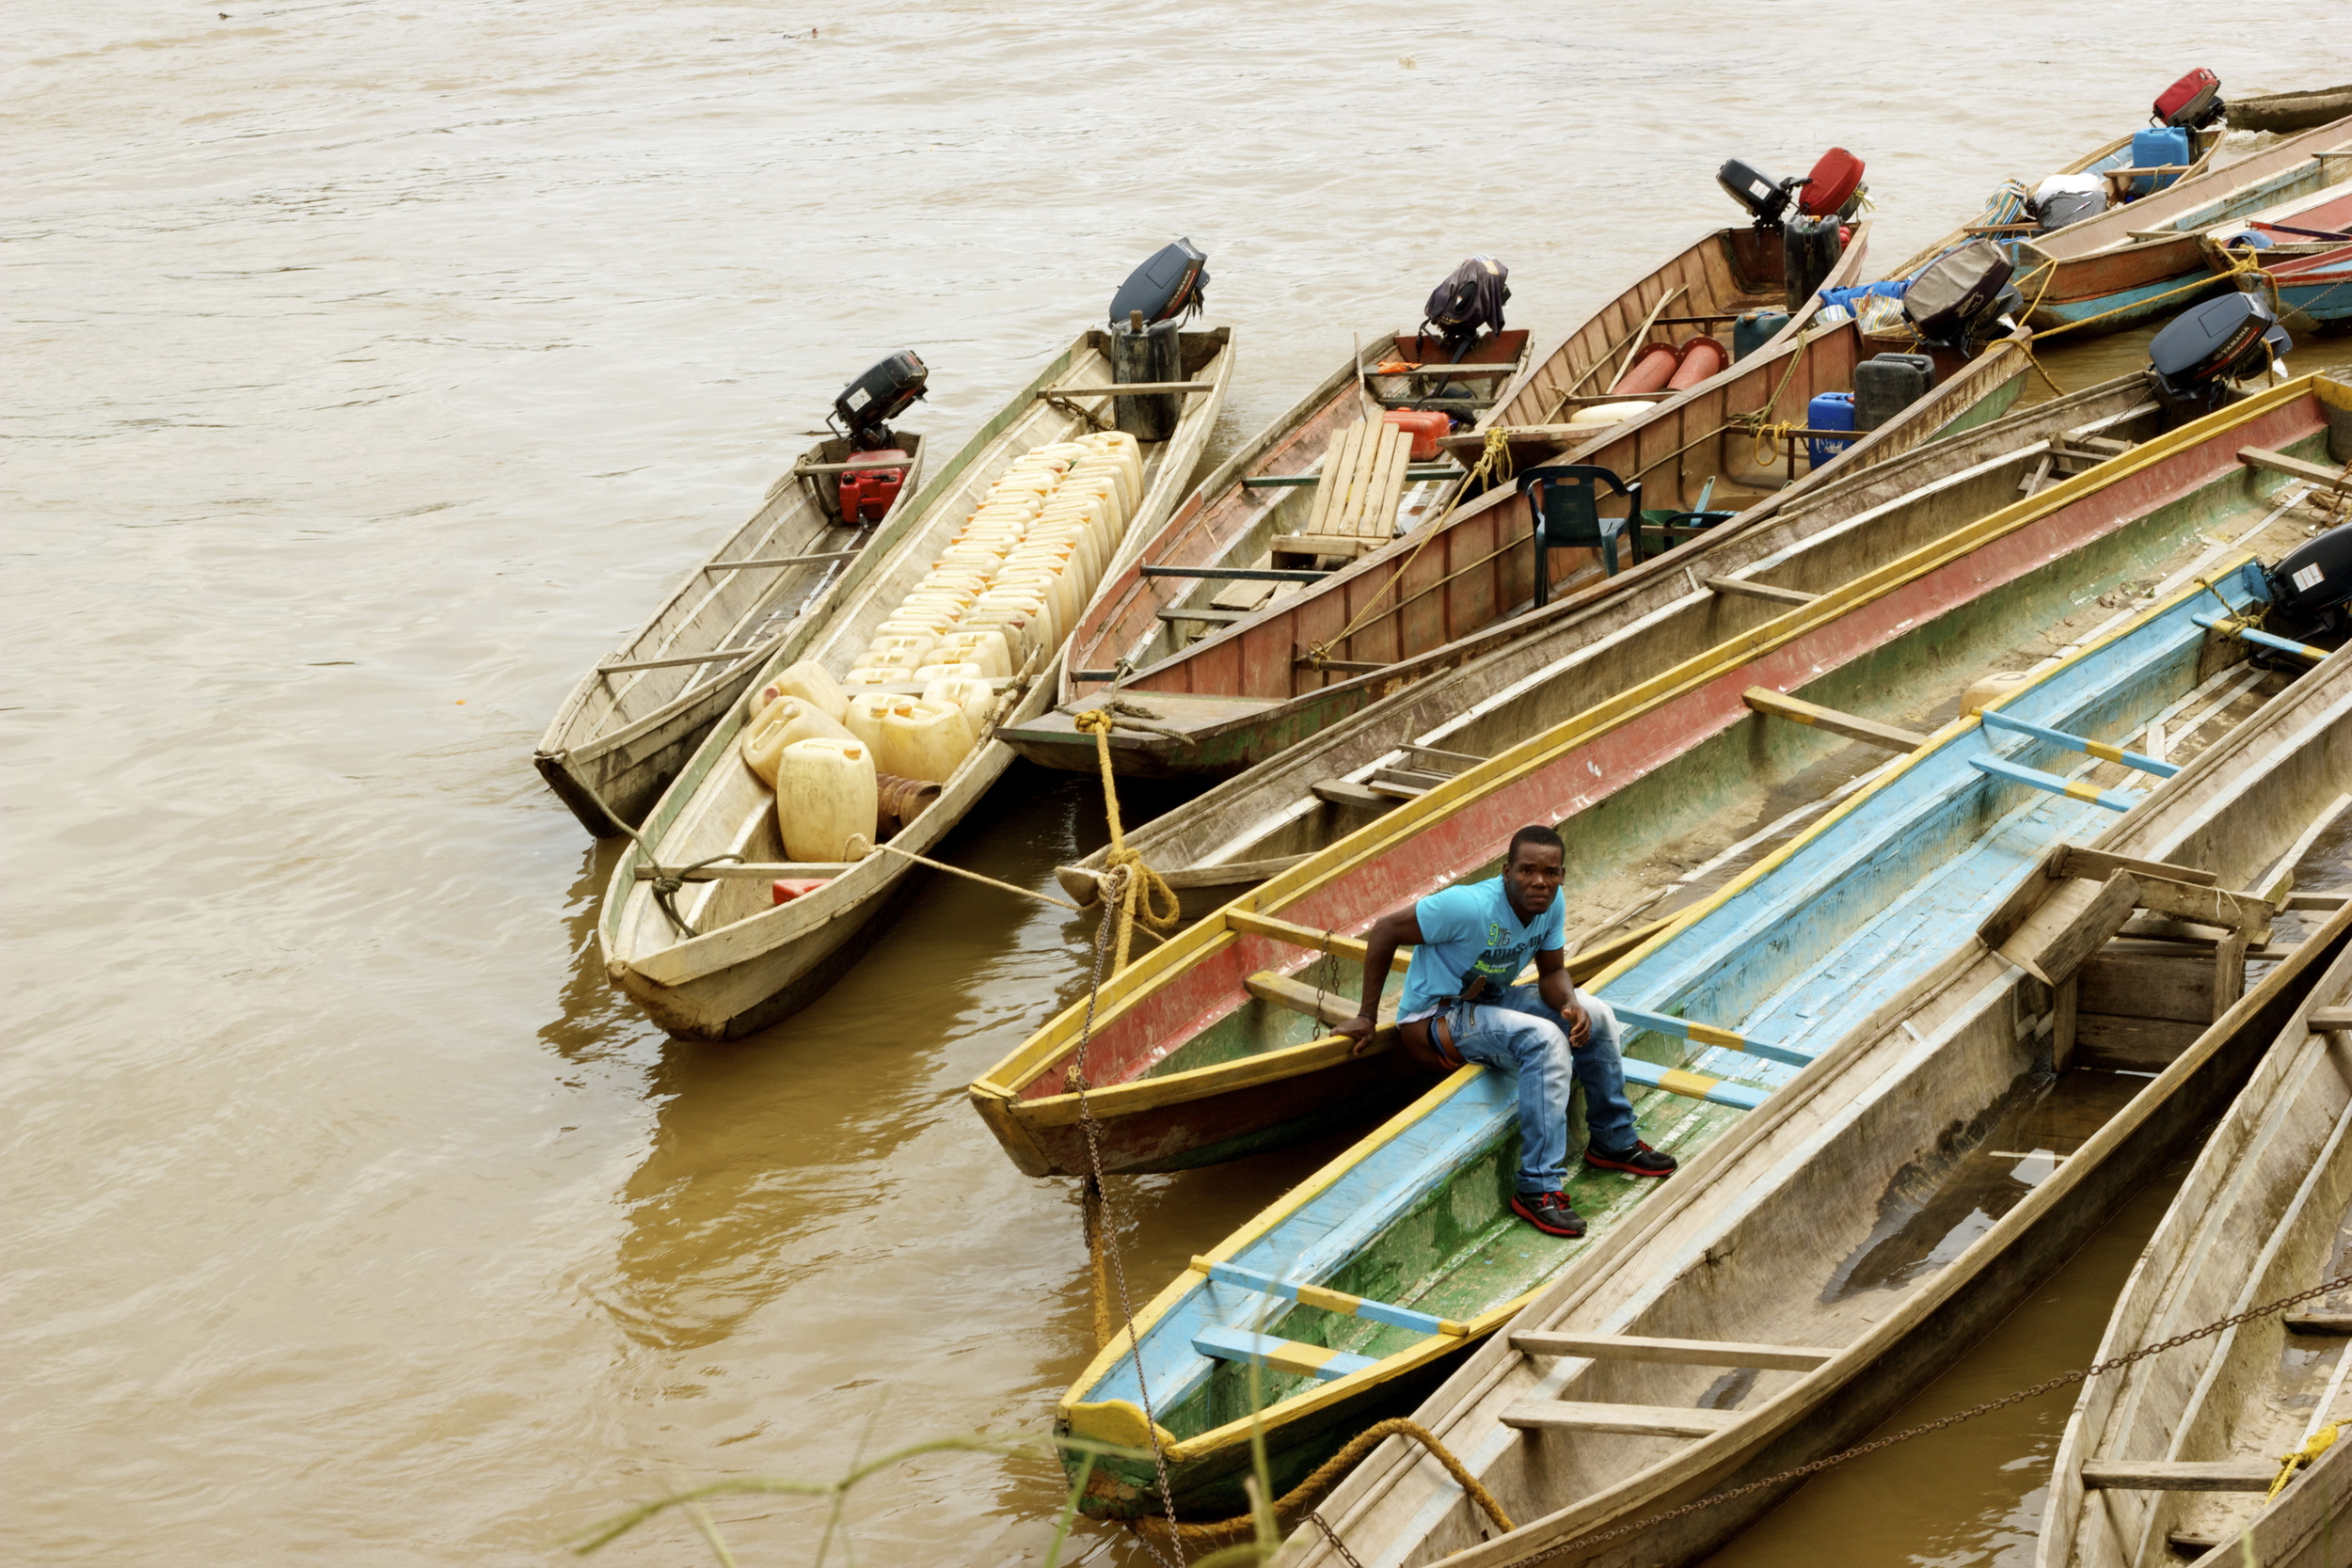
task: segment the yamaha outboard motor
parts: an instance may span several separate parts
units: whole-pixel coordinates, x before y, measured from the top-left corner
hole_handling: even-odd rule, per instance
[[[1180,324],[1202,307],[1206,284],[1205,254],[1181,238],[1152,256],[1127,277],[1111,302],[1111,341],[1109,354],[1115,384],[1163,384],[1185,380]],[[1112,414],[1115,427],[1145,442],[1165,441],[1172,436],[1183,415],[1183,394],[1170,392],[1114,398]]]
[[[1842,148],[1834,147],[1824,153],[1806,176],[1773,181],[1754,166],[1735,158],[1723,164],[1716,176],[1720,186],[1750,214],[1756,229],[1767,230],[1780,228],[1792,201],[1805,217],[1850,217],[1860,206],[1866,195],[1864,162]]]
[[[875,451],[895,447],[898,442],[888,422],[904,413],[915,401],[927,396],[928,370],[914,350],[898,351],[853,380],[835,400],[833,415],[855,450]]]
[[[2014,269],[2010,258],[1997,246],[1981,239],[1949,252],[1923,270],[1901,296],[1904,315],[1925,342],[1964,352],[1970,335],[1979,334],[2023,305],[2010,280]]]
[[[1483,330],[1500,332],[1504,327],[1504,308],[1510,298],[1507,265],[1483,252],[1464,261],[1434,291],[1427,301],[1422,325],[1435,327],[1451,351],[1450,359],[1457,362]]]
[[[2214,411],[2236,399],[2228,381],[2266,369],[2292,348],[2292,341],[2266,303],[2253,294],[2235,292],[2189,309],[2156,334],[2149,346],[2152,372],[2162,402],[2178,420]]]
[[[2265,618],[2265,629],[2301,641],[2320,639],[2340,642],[2352,629],[2352,612],[2347,611],[2347,601],[2352,601],[2352,522],[2325,531],[2290,551],[2265,573],[2272,603]]]
[[[1205,254],[1193,246],[1188,239],[1180,238],[1157,252],[1131,273],[1110,302],[1108,320],[1114,325],[1127,325],[1133,313],[1140,313],[1146,325],[1176,321],[1199,311],[1204,304],[1204,293],[1210,279],[1205,271]]]

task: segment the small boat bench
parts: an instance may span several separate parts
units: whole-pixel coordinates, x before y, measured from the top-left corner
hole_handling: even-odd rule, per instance
[[[1272,547],[1273,562],[1278,568],[1289,561],[1308,561],[1326,556],[1354,556],[1386,544],[1394,536],[1394,524],[1410,464],[1410,436],[1401,428],[1384,421],[1360,421],[1344,429],[1327,453],[1306,521],[1297,534],[1276,537]]]
[[[1311,1284],[1289,1282],[1244,1266],[1196,1256],[1189,1267],[1215,1281],[1346,1317],[1353,1317],[1429,1334],[1466,1339],[1470,1330],[1465,1324],[1410,1308],[1360,1297]],[[1195,1333],[1194,1350],[1215,1359],[1242,1362],[1255,1361],[1276,1370],[1329,1381],[1375,1365],[1377,1359],[1312,1344],[1212,1323]]]
[[[1809,1371],[1828,1362],[1837,1352],[1828,1347],[1788,1346],[1603,1334],[1524,1331],[1510,1336],[1511,1346],[1525,1354]],[[1503,1425],[1523,1431],[1565,1431],[1683,1438],[1705,1438],[1743,1419],[1740,1411],[1529,1399],[1505,1408],[1499,1418]]]

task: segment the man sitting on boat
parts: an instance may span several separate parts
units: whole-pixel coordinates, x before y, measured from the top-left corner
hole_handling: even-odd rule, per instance
[[[1635,1119],[1624,1088],[1617,1019],[1606,1004],[1573,988],[1565,962],[1564,842],[1550,827],[1527,826],[1514,833],[1500,878],[1445,888],[1381,916],[1366,933],[1366,978],[1360,1012],[1337,1027],[1359,1054],[1368,1045],[1393,956],[1400,945],[1414,946],[1398,1011],[1399,1037],[1414,1055],[1450,1071],[1471,1062],[1517,1074],[1521,1150],[1513,1212],[1539,1229],[1557,1236],[1581,1237],[1586,1228],[1565,1191],[1570,1076],[1584,1086],[1589,1137],[1584,1164],[1655,1179],[1672,1174],[1677,1163],[1635,1137]],[[1532,950],[1538,974],[1534,985],[1513,985]]]

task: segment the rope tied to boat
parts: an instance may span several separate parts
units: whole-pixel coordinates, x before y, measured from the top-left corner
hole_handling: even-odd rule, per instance
[[[1135,927],[1138,919],[1155,936],[1173,930],[1182,919],[1181,899],[1162,875],[1145,862],[1140,852],[1125,847],[1108,741],[1114,720],[1110,712],[1096,707],[1074,717],[1074,727],[1094,736],[1110,838],[1105,863],[1105,914],[1117,913],[1114,974],[1127,967]]]
[[[1094,726],[1086,721],[1098,716],[1106,716],[1101,721],[1110,728],[1124,728],[1172,739],[1188,748],[1196,746],[1197,742],[1185,730],[1160,721],[1159,711],[1116,697],[1107,697],[1095,706],[1073,716],[1073,726],[1083,733],[1095,733]]]
[[[2127,311],[2144,311],[2144,308],[2171,297],[2207,288],[2217,281],[2233,282],[2244,274],[2261,271],[2257,254],[2228,252],[2228,266],[2198,276],[2166,291],[2031,334],[2031,341],[2037,342],[2049,337],[2090,325]],[[2033,305],[2027,309],[2028,321],[2045,294],[2056,273],[2055,265],[2045,267],[2042,286]]]
[[[1702,1498],[1680,1507],[1600,1532],[1574,1536],[1502,1563],[1497,1568],[1523,1568],[1572,1552],[1584,1552],[1611,1541],[1645,1531],[1667,1522],[1836,1467],[1864,1455],[1892,1447],[2134,1364],[2180,1346],[2212,1337],[2261,1318],[2276,1315],[2296,1305],[2352,1286],[2352,1273],[2332,1277],[2307,1289],[2090,1366],[2072,1370],[1943,1418]]]
[[[2302,1468],[2317,1461],[2336,1442],[2340,1423],[2329,1422],[2312,1433],[2300,1448],[2280,1456],[2281,1467],[2265,1496],[2265,1502],[2274,1498]]]
[[[619,816],[587,779],[575,773],[569,775],[609,821],[635,844],[652,874],[647,882],[656,904],[678,934],[691,939],[701,934],[675,908],[675,897],[689,883],[691,874],[718,864],[741,862],[740,852],[722,853],[675,869],[662,864],[651,845],[636,828]]]
[[[1366,1428],[1271,1506],[1279,1528],[1287,1529],[1293,1522],[1313,1522],[1343,1555],[1354,1560],[1328,1522],[1311,1511],[1343,1475],[1376,1446],[1392,1436],[1415,1441],[1441,1465],[1502,1533],[1515,1528],[1498,1498],[1438,1438],[1414,1420],[1390,1418]],[[1247,1513],[1227,1520],[1202,1524],[1178,1523],[1171,1526],[1178,1539],[1198,1544],[1217,1544],[1248,1537],[1255,1529],[1255,1515]],[[1150,1528],[1137,1529],[1147,1539],[1169,1528],[1155,1518],[1137,1522]]]

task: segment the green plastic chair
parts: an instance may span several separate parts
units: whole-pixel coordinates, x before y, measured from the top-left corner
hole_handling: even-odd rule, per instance
[[[1640,504],[1642,487],[1638,480],[1629,485],[1609,469],[1592,465],[1549,465],[1527,470],[1517,480],[1519,493],[1529,497],[1534,518],[1532,536],[1534,558],[1534,605],[1541,606],[1549,602],[1548,549],[1551,547],[1593,548],[1601,554],[1605,574],[1612,577],[1619,571],[1618,546],[1623,539],[1635,564],[1643,559],[1640,530],[1644,515]],[[1598,514],[1600,485],[1629,502],[1625,516],[1605,518]]]

